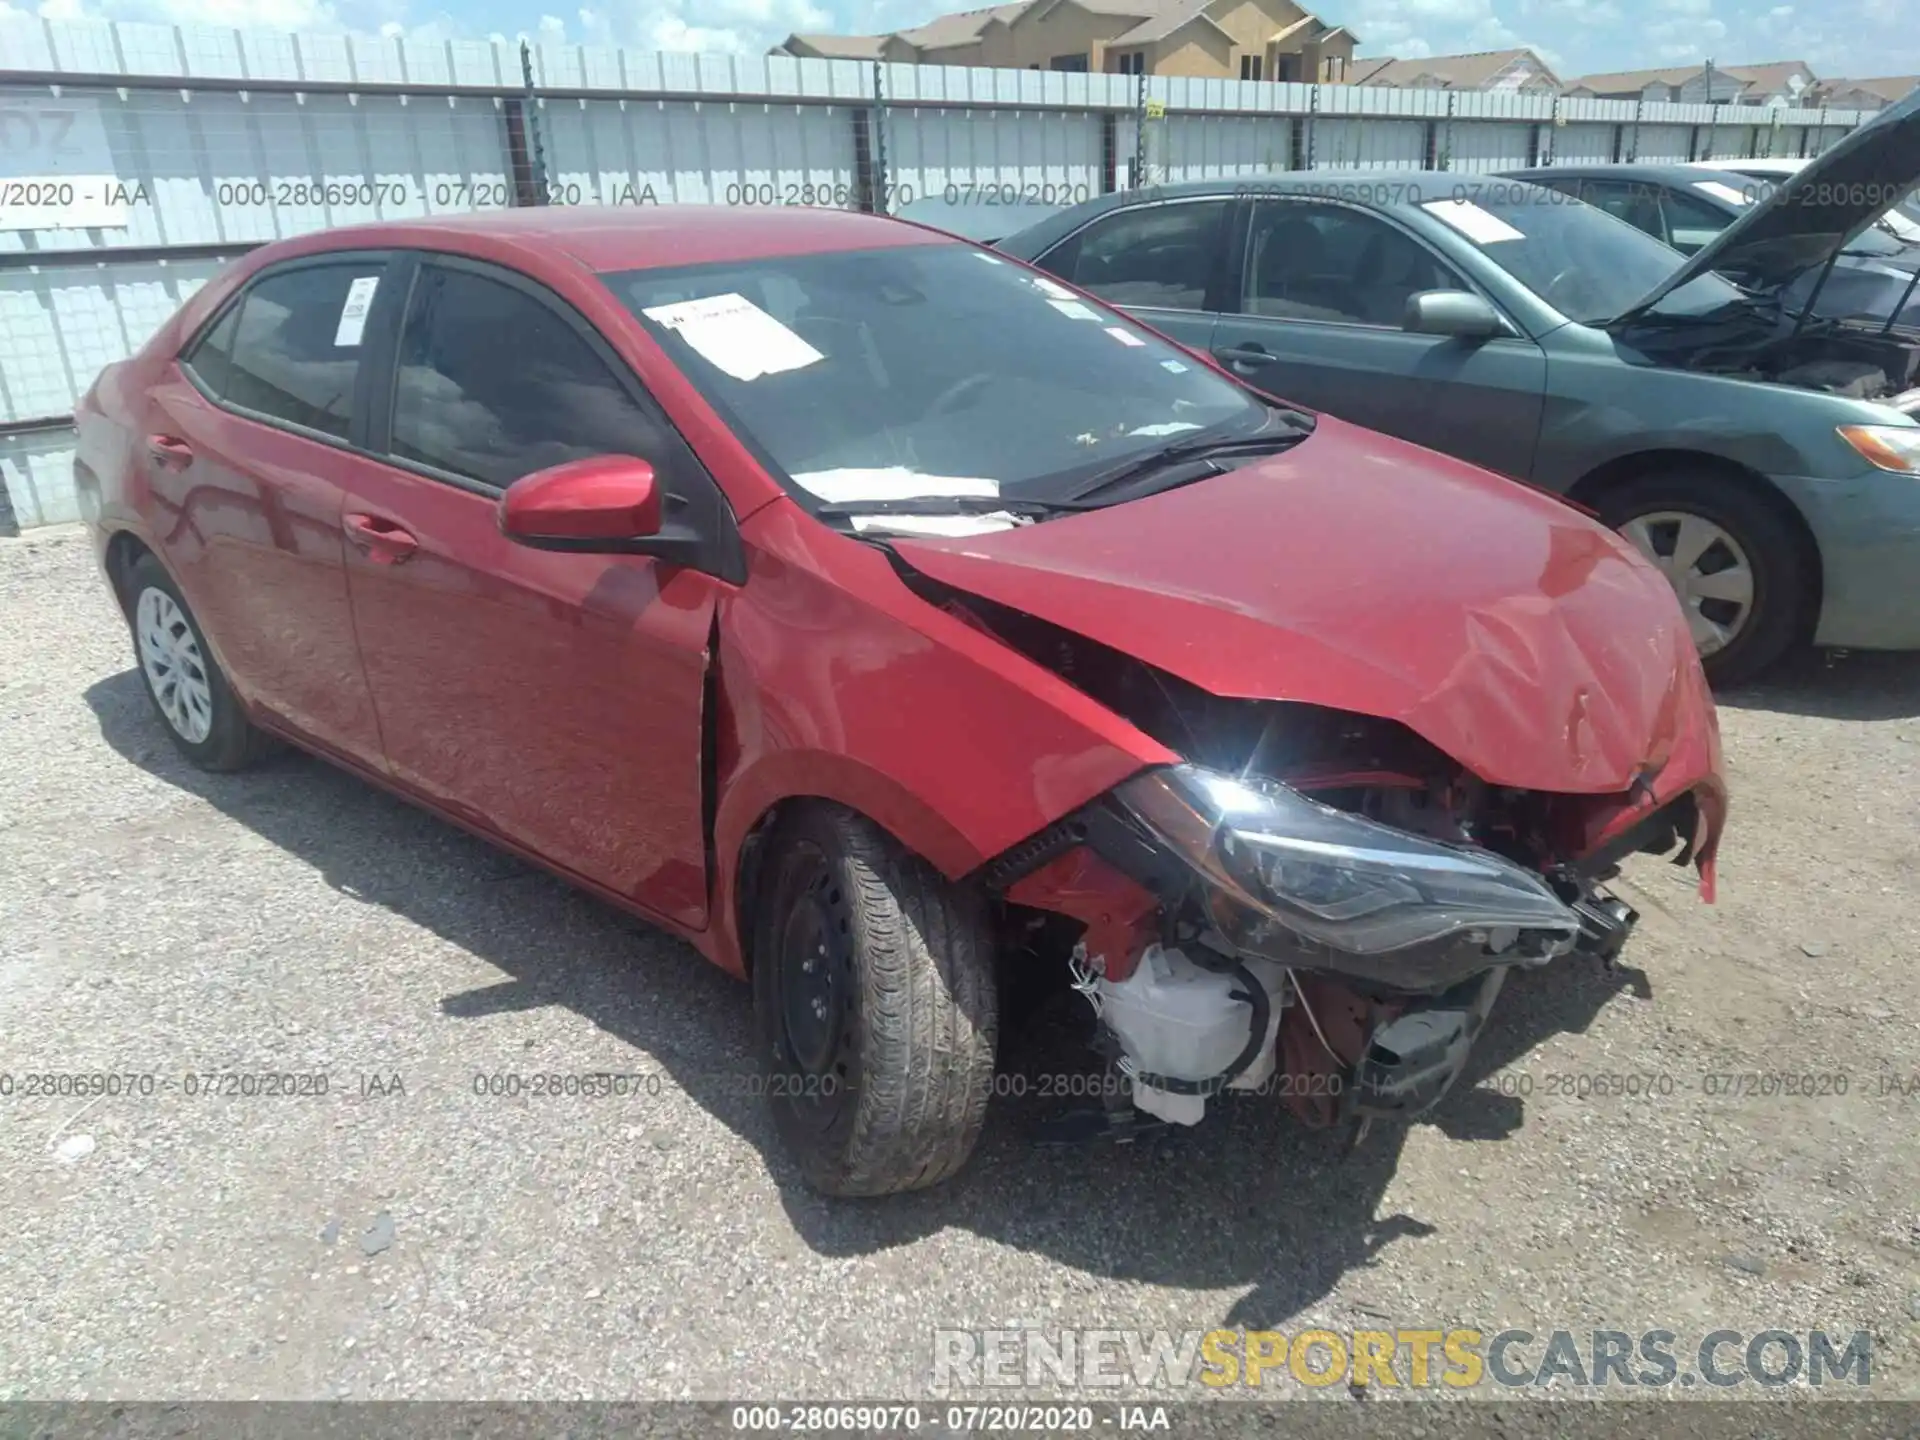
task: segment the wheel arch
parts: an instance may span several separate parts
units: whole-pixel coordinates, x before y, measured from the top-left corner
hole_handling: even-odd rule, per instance
[[[123,613],[130,612],[131,597],[128,593],[128,586],[133,568],[142,558],[151,556],[165,568],[157,553],[131,530],[123,529],[114,532],[108,540],[103,553],[103,565],[110,584]]]
[[[734,973],[749,977],[752,967],[750,920],[767,852],[767,841],[784,817],[809,804],[835,804],[867,819],[902,848],[925,861],[949,880],[959,879],[987,858],[946,818],[896,780],[845,755],[783,751],[729,785],[716,816],[715,837],[719,870],[712,912],[715,934],[714,959]]]
[[[1628,483],[1648,476],[1670,473],[1713,474],[1741,488],[1763,504],[1787,525],[1794,537],[1808,581],[1802,614],[1796,617],[1801,639],[1811,635],[1820,613],[1824,594],[1824,567],[1817,541],[1799,506],[1766,475],[1722,455],[1679,448],[1656,448],[1617,456],[1587,471],[1567,492],[1568,498],[1597,511],[1608,494]]]

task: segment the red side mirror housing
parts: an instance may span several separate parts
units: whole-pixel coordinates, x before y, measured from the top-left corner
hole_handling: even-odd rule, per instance
[[[537,548],[589,551],[626,549],[628,543],[659,535],[662,522],[662,495],[651,463],[633,456],[607,455],[572,461],[524,476],[507,488],[499,503],[499,527],[508,539]]]

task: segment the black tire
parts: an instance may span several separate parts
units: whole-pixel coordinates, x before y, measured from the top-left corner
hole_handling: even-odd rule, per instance
[[[814,802],[786,817],[769,840],[752,924],[755,1009],[770,1102],[778,1131],[811,1186],[834,1196],[879,1196],[927,1187],[948,1179],[964,1165],[979,1138],[995,1072],[998,1017],[991,930],[981,897],[950,883],[864,818],[837,806]]]
[[[141,556],[127,571],[123,593],[136,662],[144,689],[161,724],[180,752],[196,767],[211,772],[232,772],[252,766],[275,748],[271,739],[250,723],[221,670],[197,620],[176,584],[156,558],[149,554]],[[142,595],[154,590],[171,600],[197,651],[196,661],[188,662],[204,678],[210,712],[205,736],[191,737],[170,716],[143,655],[140,633]]]
[[[1759,676],[1804,637],[1812,580],[1799,538],[1789,519],[1748,481],[1682,468],[1645,473],[1604,493],[1597,506],[1605,523],[1618,531],[1638,518],[1664,511],[1697,516],[1723,529],[1745,552],[1752,575],[1752,603],[1747,617],[1730,642],[1701,660],[1708,679],[1716,687],[1734,686]]]

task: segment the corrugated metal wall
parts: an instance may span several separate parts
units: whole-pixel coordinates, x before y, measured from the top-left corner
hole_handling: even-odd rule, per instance
[[[58,180],[60,229],[15,209],[0,211],[0,530],[74,518],[70,434],[61,423],[101,366],[130,353],[199,285],[250,244],[347,223],[537,202],[528,178],[543,161],[548,203],[897,204],[925,196],[1069,203],[1109,189],[1144,182],[1241,176],[1288,168],[1442,167],[1476,173],[1523,164],[1549,146],[1560,159],[1816,153],[1863,117],[1790,111],[1763,124],[1714,126],[1710,109],[1532,97],[798,60],[792,58],[671,55],[580,46],[408,41],[216,28],[35,20],[15,14],[0,21],[0,176]]]

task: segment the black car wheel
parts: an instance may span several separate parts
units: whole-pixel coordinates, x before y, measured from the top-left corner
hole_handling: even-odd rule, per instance
[[[935,1185],[961,1169],[978,1139],[994,1077],[997,1013],[991,932],[979,898],[949,883],[863,818],[837,806],[812,803],[788,816],[770,839],[753,930],[753,974],[757,1025],[767,1068],[766,1084],[779,1134],[813,1187],[834,1195],[882,1195]]]
[[[251,724],[222,672],[184,596],[157,559],[148,553],[137,560],[126,573],[123,593],[137,661],[150,700],[178,750],[197,767],[216,773],[244,769],[274,748],[268,737]]]
[[[1676,470],[1643,475],[1604,494],[1599,506],[1604,521],[1624,535],[1665,574],[1680,601],[1710,681],[1717,686],[1740,684],[1769,668],[1801,637],[1809,581],[1800,547],[1789,523],[1767,499],[1738,482],[1709,474]]]

